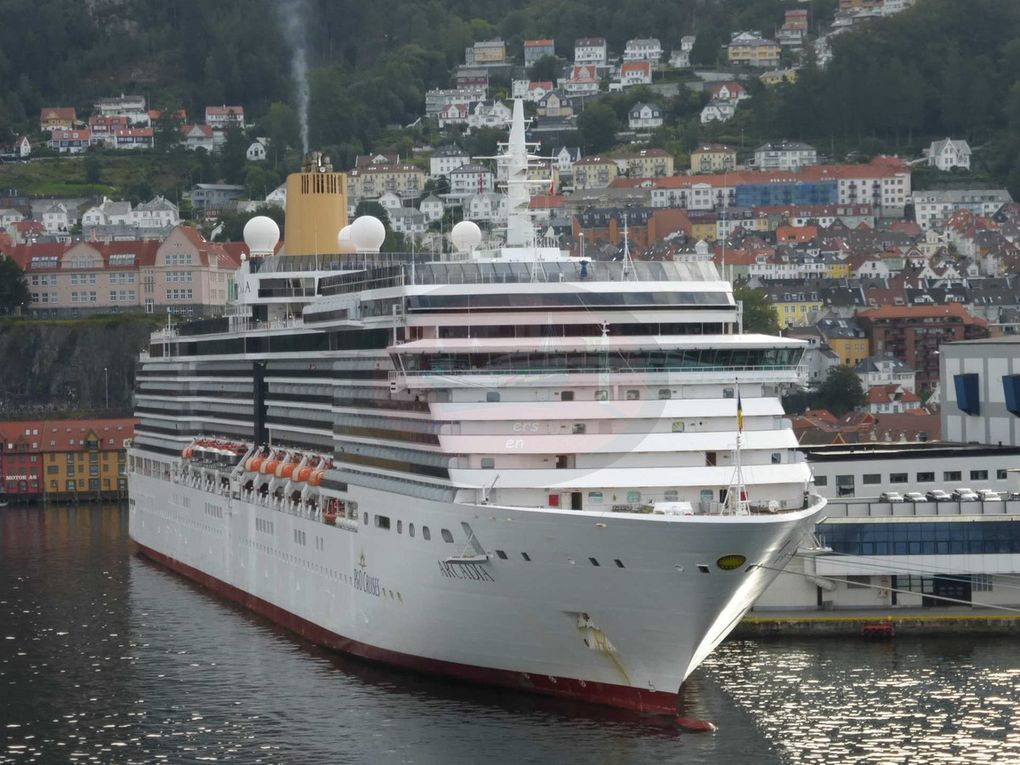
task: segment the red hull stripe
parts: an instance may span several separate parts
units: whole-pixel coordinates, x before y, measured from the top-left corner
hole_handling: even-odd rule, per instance
[[[468,665],[416,656],[380,648],[339,635],[166,555],[139,544],[142,554],[196,582],[215,593],[234,601],[312,642],[339,652],[428,674],[445,676],[480,684],[511,688],[522,691],[560,697],[647,713],[677,715],[677,694],[575,679],[523,673]]]

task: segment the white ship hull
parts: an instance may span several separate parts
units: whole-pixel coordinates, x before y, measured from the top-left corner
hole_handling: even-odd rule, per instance
[[[795,551],[802,534],[814,523],[824,499],[807,509],[775,515],[674,517],[460,505],[422,500],[362,489],[359,508],[369,514],[384,513],[392,520],[390,529],[344,519],[336,526],[162,478],[131,473],[130,534],[143,553],[317,643],[369,659],[475,681],[651,712],[674,712],[681,683],[729,631]],[[469,563],[448,560],[477,553],[468,543],[471,533],[488,556]],[[747,556],[746,562],[727,572],[719,565],[721,557]],[[443,542],[443,529],[451,531],[454,543]],[[421,538],[424,525],[431,530],[431,541]]]

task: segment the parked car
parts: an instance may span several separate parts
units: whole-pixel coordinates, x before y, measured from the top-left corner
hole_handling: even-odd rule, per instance
[[[901,493],[894,491],[890,491],[888,492],[883,492],[880,496],[880,501],[885,502],[902,502],[906,500]]]
[[[928,501],[940,502],[943,501],[951,501],[952,497],[945,491],[940,489],[935,489],[927,492],[925,496]]]
[[[953,490],[951,495],[952,499],[962,502],[978,501],[979,497],[972,489],[965,487],[958,487]]]
[[[988,489],[979,489],[977,492],[979,499],[984,502],[990,502],[1003,501],[1003,497],[996,491]]]
[[[904,500],[910,502],[926,502],[926,496],[920,492],[915,491],[911,491],[904,494]]]

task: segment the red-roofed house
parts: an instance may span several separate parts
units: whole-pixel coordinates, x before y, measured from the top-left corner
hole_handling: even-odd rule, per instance
[[[560,85],[565,92],[570,95],[593,95],[598,93],[600,89],[600,83],[597,68],[593,63],[588,65],[576,65],[571,68],[568,78],[560,81]]]
[[[71,154],[83,153],[89,146],[91,142],[91,131],[87,128],[79,129],[53,129],[51,133],[50,143],[50,147],[61,153],[73,153]]]
[[[746,90],[740,83],[733,81],[716,83],[709,89],[710,101],[736,102],[748,98]]]
[[[154,145],[154,129],[150,127],[144,127],[140,128],[130,128],[120,129],[116,131],[114,137],[113,148],[123,150],[130,150],[151,149]]]
[[[93,145],[102,144],[113,145],[114,141],[113,136],[118,130],[130,128],[130,121],[128,117],[121,115],[95,115],[89,118],[89,129],[91,133],[91,141]]]
[[[865,410],[874,414],[899,413],[920,408],[922,404],[920,398],[912,391],[895,384],[873,386],[867,389]]]
[[[240,127],[244,127],[244,108],[241,106],[232,106],[223,105],[219,106],[207,106],[205,112],[205,124],[216,130],[224,130],[233,125]]]
[[[183,143],[186,149],[192,150],[199,149],[203,149],[208,152],[215,151],[216,145],[214,131],[210,126],[201,124],[185,125],[180,128]]]
[[[620,82],[622,87],[627,87],[652,83],[652,74],[651,63],[647,61],[628,61],[621,64],[619,76]]]

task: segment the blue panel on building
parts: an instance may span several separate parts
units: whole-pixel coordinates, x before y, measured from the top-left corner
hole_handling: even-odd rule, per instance
[[[1020,375],[1006,375],[1002,377],[1006,407],[1009,412],[1020,417]]]
[[[836,181],[821,181],[810,183],[768,183],[739,185],[736,189],[736,207],[770,206],[795,204],[800,205],[833,204],[838,203],[838,189]]]
[[[954,379],[958,408],[966,414],[978,415],[980,410],[979,377],[978,373],[955,374]]]

